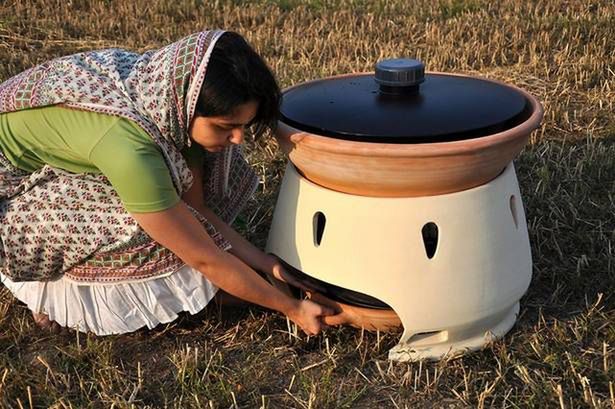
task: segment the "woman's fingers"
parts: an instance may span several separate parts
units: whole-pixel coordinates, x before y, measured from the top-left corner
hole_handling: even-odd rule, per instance
[[[337,312],[332,308],[324,306],[322,306],[322,311],[320,315],[321,317],[324,316],[328,316],[335,315]]]
[[[322,312],[320,316],[321,321],[324,325],[329,326],[335,326],[350,323],[351,319],[346,312],[342,311],[338,304],[316,293],[310,293],[311,300],[321,306]]]
[[[317,316],[324,316],[333,315],[339,312],[339,308],[335,303],[331,302],[325,302],[325,299],[319,296],[315,296],[315,293],[308,291],[307,293],[309,301],[315,305],[318,306],[319,310]]]
[[[301,312],[296,321],[304,332],[308,335],[316,335],[328,327],[352,323],[352,318],[347,312],[343,311],[337,303],[324,297],[317,293],[308,292],[309,300],[304,300],[300,303],[301,307]]]
[[[305,333],[309,335],[316,335],[324,329],[323,323],[320,317],[327,312],[325,307],[322,306],[309,300],[304,300],[300,302],[302,312],[298,318],[297,322]]]
[[[328,326],[337,326],[350,323],[351,322],[350,317],[349,317],[343,312],[334,315],[322,316],[321,319],[324,324]]]

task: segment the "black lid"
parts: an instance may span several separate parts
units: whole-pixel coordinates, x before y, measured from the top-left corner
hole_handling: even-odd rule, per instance
[[[513,88],[494,82],[472,77],[441,74],[424,74],[424,66],[420,61],[404,59],[383,60],[376,65],[376,73],[334,77],[301,84],[284,92],[281,110],[281,120],[297,129],[335,138],[369,142],[394,143],[431,143],[474,138],[488,135],[508,129],[520,123],[528,116],[529,106],[524,96]]]

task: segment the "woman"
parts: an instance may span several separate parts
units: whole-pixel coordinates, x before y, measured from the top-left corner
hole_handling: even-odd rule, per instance
[[[277,260],[257,249],[228,226],[256,188],[256,178],[238,150],[247,128],[254,125],[260,131],[275,124],[279,104],[280,90],[266,65],[238,34],[219,31],[196,33],[166,47],[140,55],[116,49],[82,53],[56,59],[30,69],[0,85],[0,268],[2,282],[32,310],[36,321],[43,326],[67,326],[100,334],[123,333],[175,319],[179,311],[198,312],[211,300],[219,288],[239,298],[284,313],[308,334],[318,334],[333,311],[307,300],[295,300],[270,285],[254,271],[262,271],[280,279],[289,279]]]

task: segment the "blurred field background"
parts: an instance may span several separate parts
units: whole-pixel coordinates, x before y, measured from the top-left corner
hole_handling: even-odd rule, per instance
[[[307,408],[519,408],[615,408],[615,5],[612,1],[552,0],[523,1],[442,0],[438,1],[292,0],[229,1],[3,0],[0,4],[0,81],[53,57],[85,50],[118,47],[141,51],[158,48],[203,28],[224,28],[242,33],[266,59],[284,86],[328,75],[372,70],[378,58],[413,56],[426,62],[428,70],[470,73],[509,82],[533,92],[545,106],[545,120],[516,162],[530,232],[534,264],[532,285],[521,303],[521,316],[508,336],[477,353],[435,363],[389,363],[385,355],[400,334],[369,334],[351,328],[331,329],[318,338],[296,335],[282,316],[257,308],[220,311],[210,308],[195,316],[185,315],[172,324],[124,336],[97,337],[69,332],[58,335],[45,334],[36,328],[26,307],[13,299],[7,289],[0,286],[0,406],[13,408],[43,407],[66,408],[102,407]],[[264,246],[285,159],[270,136],[245,148],[262,181],[256,196],[238,222],[238,228],[260,246]]]

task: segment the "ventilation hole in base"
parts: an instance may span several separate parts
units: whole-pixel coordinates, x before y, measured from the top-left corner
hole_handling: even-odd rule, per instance
[[[413,335],[408,341],[408,343],[415,347],[427,345],[444,342],[448,341],[448,331],[444,330],[442,331],[434,331],[418,333]]]
[[[321,244],[322,238],[324,234],[325,225],[326,223],[326,219],[325,215],[321,212],[316,212],[313,218],[313,228],[314,244],[317,248]]]
[[[516,200],[515,195],[511,196],[509,202],[510,204],[510,208],[513,220],[516,228],[518,228],[518,217]]]
[[[423,226],[422,231],[422,235],[427,257],[432,260],[436,252],[438,244],[438,236],[439,234],[437,225],[433,222],[429,222]]]

